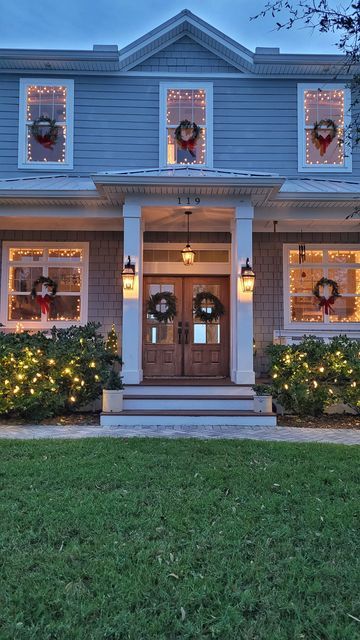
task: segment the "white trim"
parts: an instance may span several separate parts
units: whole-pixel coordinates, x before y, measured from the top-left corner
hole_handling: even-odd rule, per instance
[[[47,171],[56,169],[56,171],[73,169],[73,143],[74,121],[74,80],[70,79],[39,78],[20,78],[19,97],[19,132],[18,155],[18,169],[28,169],[43,170]],[[27,137],[26,124],[26,104],[27,86],[34,84],[40,86],[57,86],[61,85],[65,86],[67,90],[66,101],[66,118],[65,122],[66,128],[66,138],[65,159],[65,163],[55,162],[40,162],[38,161],[30,162],[26,159],[27,155],[26,151],[27,147],[26,141]]]
[[[288,255],[290,250],[298,250],[298,244],[283,244],[283,288],[284,322],[284,330],[291,332],[300,331],[304,334],[316,335],[321,332],[332,333],[333,335],[346,334],[351,331],[360,331],[360,323],[327,323],[321,322],[317,323],[313,322],[291,322],[290,317],[290,305],[289,272],[291,267],[295,265],[289,265]],[[306,243],[306,250],[359,250],[359,244],[345,244],[341,243],[323,244],[310,244]],[[357,265],[354,263],[347,264],[345,263],[331,263],[331,268],[348,266],[350,268]],[[312,268],[323,268],[330,263],[313,263]]]
[[[89,242],[75,242],[21,241],[2,241],[2,268],[1,285],[0,308],[0,322],[7,328],[16,328],[16,325],[20,322],[25,329],[39,329],[37,330],[50,329],[54,326],[61,328],[86,324],[88,317],[88,291],[89,269]],[[14,321],[8,320],[8,293],[9,271],[11,264],[9,260],[9,249],[18,247],[51,248],[78,248],[83,250],[83,261],[75,266],[81,266],[82,270],[82,274],[81,289],[79,293],[81,302],[80,315],[80,321],[62,321],[50,320],[46,322],[43,321]],[[58,263],[54,261],[50,266],[66,266],[63,261]],[[45,266],[49,266],[48,262]]]
[[[159,98],[160,102],[159,107],[159,167],[171,169],[178,167],[185,168],[187,165],[181,164],[173,164],[169,165],[167,162],[167,135],[166,110],[167,90],[172,88],[179,89],[204,89],[206,93],[206,116],[205,120],[206,124],[206,160],[205,164],[195,164],[189,166],[201,169],[205,167],[208,168],[213,168],[213,82],[202,82],[177,81],[173,82],[159,82]]]
[[[229,259],[228,262],[196,262],[196,257],[194,263],[190,268],[186,266],[181,262],[149,262],[143,261],[143,269],[144,275],[179,275],[183,276],[202,275],[229,275],[231,272],[231,241],[228,243],[200,243],[191,240],[191,244],[195,252],[207,250],[227,250]],[[179,251],[179,254],[183,248],[185,243],[143,242],[143,256],[145,250],[150,249]]]
[[[319,89],[319,82],[315,83],[298,83],[297,88],[297,102],[298,134],[298,171],[301,173],[317,172],[326,173],[348,173],[352,171],[352,150],[350,145],[345,143],[344,148],[345,156],[343,165],[327,165],[329,164],[310,165],[306,164],[306,144],[304,132],[305,128],[304,95],[304,90],[315,90]],[[344,89],[344,130],[347,131],[351,123],[351,90],[343,83],[329,83],[325,82],[321,88],[328,91],[339,89]]]

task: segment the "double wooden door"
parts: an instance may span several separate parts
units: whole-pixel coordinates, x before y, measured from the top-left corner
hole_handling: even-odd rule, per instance
[[[144,278],[143,369],[144,377],[210,377],[227,376],[229,372],[229,282],[226,276],[196,277],[166,276],[149,276]],[[172,292],[176,298],[176,317],[171,321],[166,323],[157,321],[147,310],[149,297],[160,292]],[[201,292],[209,292],[218,298],[224,306],[224,314],[216,320],[204,322],[195,317],[193,301],[196,295]],[[202,308],[208,312],[212,309],[212,301],[204,299]],[[158,306],[158,310],[166,311],[166,302]]]

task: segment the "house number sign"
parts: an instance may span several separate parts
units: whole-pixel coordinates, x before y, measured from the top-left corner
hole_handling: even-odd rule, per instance
[[[199,197],[195,196],[181,196],[176,200],[178,200],[177,204],[180,205],[190,206],[199,205],[201,201]]]

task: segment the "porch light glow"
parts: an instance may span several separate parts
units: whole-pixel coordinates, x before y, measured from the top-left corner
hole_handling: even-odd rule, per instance
[[[243,291],[246,292],[253,292],[255,283],[255,274],[249,262],[249,258],[247,258],[245,266],[241,268],[241,275]]]
[[[125,263],[122,273],[123,288],[127,290],[131,290],[134,288],[135,270],[135,264],[131,263],[131,258],[129,254],[127,263]]]
[[[185,215],[187,216],[187,243],[181,253],[182,254],[182,258],[184,265],[189,266],[193,265],[195,257],[195,253],[191,247],[190,242],[190,229],[189,225],[190,215],[193,213],[190,211],[185,211]]]

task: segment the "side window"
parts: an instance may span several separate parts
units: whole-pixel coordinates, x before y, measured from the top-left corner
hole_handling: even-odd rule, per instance
[[[72,169],[73,163],[73,80],[66,80],[20,79],[19,142],[19,168],[60,168]]]
[[[299,153],[299,171],[351,171],[351,146],[346,142],[349,134],[348,129],[350,121],[350,91],[343,86],[331,86],[325,85],[323,89],[317,85],[308,85],[300,84],[298,88]]]
[[[160,162],[162,166],[197,165],[212,167],[212,85],[208,83],[196,84],[161,83],[160,88]]]

